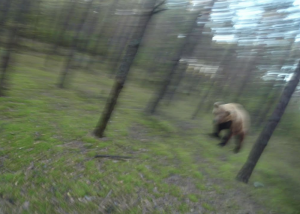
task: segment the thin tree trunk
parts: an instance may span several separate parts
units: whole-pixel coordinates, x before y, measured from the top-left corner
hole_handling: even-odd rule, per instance
[[[259,123],[260,124],[261,117],[263,116],[262,112],[266,109],[266,102],[273,93],[275,82],[276,84],[276,80],[274,80],[270,83],[270,87],[268,87],[265,89],[260,89],[265,91],[265,94],[264,92],[262,96],[261,94],[260,100],[257,105],[256,108],[253,113],[252,116],[253,119],[251,120],[254,122],[252,122],[256,127]]]
[[[240,100],[241,96],[246,88],[247,85],[250,80],[251,75],[252,71],[252,69],[249,69],[246,73],[246,74],[243,80],[241,81],[242,83],[240,87],[237,91],[238,91],[233,100],[234,102],[238,103]],[[253,63],[254,65],[254,62]]]
[[[126,24],[126,23],[130,23],[133,21],[127,18],[126,20],[124,17],[123,27],[118,35],[120,37],[116,43],[118,43],[114,46],[120,46],[119,47],[115,47],[115,50],[113,54],[112,55],[112,61],[114,62],[112,68],[110,76],[111,78],[115,76],[117,74],[117,70],[119,66],[119,64],[125,49],[129,39],[133,31],[127,32],[125,28]],[[127,27],[128,29],[128,26]]]
[[[69,23],[74,11],[78,0],[75,0],[71,5],[69,10],[67,16],[64,21],[62,30],[59,31],[59,34],[55,37],[54,35],[54,44],[51,49],[49,53],[44,62],[45,66],[47,66],[50,59],[52,55],[54,55],[57,51],[57,49],[61,44],[63,40],[64,34],[65,36],[65,31],[66,31],[69,25]],[[61,14],[60,18],[64,17],[62,15],[64,12],[64,10],[63,10],[60,12]],[[58,26],[55,28],[58,28],[59,24]],[[60,20],[57,21],[60,22]],[[67,3],[66,5],[68,5]],[[55,32],[55,29],[54,30]]]
[[[107,54],[103,57],[103,61],[106,61],[108,58],[110,61],[114,61],[114,52],[118,52],[118,50],[114,51],[122,39],[124,32],[124,30],[128,29],[128,26],[126,26],[128,22],[129,19],[127,15],[127,17],[123,17],[121,20],[120,17],[117,25],[115,28],[113,34],[112,32],[112,36],[107,43],[107,47],[108,46],[110,50],[108,50],[108,54]]]
[[[61,88],[65,88],[65,85],[67,80],[67,76],[69,75],[73,58],[75,54],[76,49],[79,36],[82,29],[87,16],[89,12],[94,0],[90,0],[92,1],[89,1],[88,5],[82,16],[74,37],[72,42],[71,49],[70,51],[67,59],[64,68],[61,73],[59,82],[58,87]]]
[[[14,46],[16,46],[18,42],[18,36],[20,24],[24,24],[25,18],[23,17],[25,13],[27,13],[29,9],[30,5],[30,1],[28,0],[23,0],[20,5],[14,19],[14,25],[10,32],[8,36],[8,40],[6,45],[6,49],[2,57],[2,62],[0,78],[0,97],[5,96],[5,91],[7,88],[7,70],[9,66],[11,59],[11,54],[13,50]],[[9,3],[5,5],[9,7]]]
[[[88,47],[91,41],[89,38],[94,32],[96,27],[99,20],[99,18],[97,14],[92,14],[93,16],[90,22],[88,29],[86,30],[88,35],[86,37],[84,40],[82,47],[80,49],[81,52],[85,53],[89,53],[88,51]],[[84,67],[82,66],[84,59],[84,55],[82,55],[78,61],[77,66],[80,67]],[[96,11],[98,13],[100,10],[100,5],[99,5],[93,10]]]
[[[11,5],[11,0],[5,0],[1,5],[2,9],[3,7],[2,11],[3,11],[1,15],[0,22],[0,26],[3,30],[3,28],[8,18],[8,13],[10,9]]]
[[[177,62],[174,63],[170,70],[169,74],[166,76],[164,82],[163,80],[162,86],[158,93],[155,95],[154,99],[151,100],[146,111],[151,114],[154,114],[159,103],[164,96],[172,79],[173,75],[177,69],[179,61],[178,59]]]
[[[184,77],[186,71],[188,67],[188,63],[185,63],[181,66],[184,68],[180,69],[179,70],[179,74],[177,80],[176,79],[173,87],[170,92],[168,103],[169,104],[172,102],[173,98],[176,93],[177,89],[179,88],[180,84]],[[198,26],[198,16],[195,24],[192,28],[188,35],[187,35],[191,41],[192,39],[190,38],[196,38],[196,43],[201,40],[202,34],[206,24],[201,24],[201,26]],[[207,10],[204,12],[206,13],[201,16],[201,22],[205,22],[205,23],[209,21],[210,14],[214,4],[216,0],[212,0],[208,6],[207,5]],[[190,56],[193,55],[194,51],[195,47],[196,49],[196,44],[191,43],[193,44],[191,45],[187,48]],[[189,94],[191,93],[192,87],[190,87],[189,90]],[[193,86],[193,84],[190,84],[190,86]]]
[[[118,98],[121,92],[124,85],[123,81],[121,79],[116,81],[114,85],[110,94],[110,97],[105,107],[98,125],[95,130],[94,133],[97,137],[102,138],[107,125],[114,109],[116,105],[117,101]]]
[[[190,81],[187,82],[189,82],[189,86],[187,90],[187,94],[188,96],[192,94],[192,91],[194,91],[198,90],[198,87],[196,86],[200,85],[201,81],[201,76],[199,75],[190,74]]]
[[[268,143],[269,139],[270,139],[284,112],[290,100],[292,95],[296,88],[299,82],[300,76],[300,63],[299,61],[297,68],[294,73],[293,79],[286,85],[277,105],[269,120],[260,135],[252,149],[250,154],[246,162],[242,168],[239,172],[236,178],[237,180],[242,182],[247,183],[260,157]]]
[[[36,3],[37,7],[36,8],[36,14],[37,12],[35,19],[34,28],[33,26],[34,30],[34,34],[33,34],[31,39],[32,41],[31,40],[32,44],[32,48],[33,47],[35,46],[35,42],[37,35],[37,31],[40,19],[40,14],[41,6],[40,8],[41,2],[41,0],[38,0]]]
[[[187,36],[184,41],[177,53],[175,62],[173,64],[169,72],[165,78],[165,80],[163,81],[161,89],[158,92],[150,101],[149,103],[146,111],[151,114],[154,114],[158,105],[162,99],[165,95],[172,80],[173,76],[178,68],[179,66],[180,60],[188,42],[188,36]],[[189,30],[188,35],[192,35],[191,34],[193,30],[197,25],[197,20],[199,16],[199,14],[197,14],[190,29]]]
[[[261,127],[265,121],[268,115],[272,109],[273,106],[275,106],[278,99],[278,95],[280,90],[282,90],[282,88],[280,88],[276,89],[274,85],[274,89],[272,89],[270,94],[272,95],[272,93],[274,97],[271,97],[267,104],[265,106],[265,107],[260,113],[256,122],[256,127]],[[266,102],[266,100],[264,101]]]
[[[114,0],[106,11],[107,11],[107,15],[101,20],[98,33],[97,34],[97,38],[98,38],[92,50],[91,49],[91,53],[96,55],[100,45],[100,40],[103,29],[103,28],[105,25],[110,16],[109,16],[110,14],[116,6],[118,4],[119,0]],[[89,62],[87,63],[86,64],[85,68],[86,70],[90,70],[93,65],[95,64],[95,62],[94,58],[90,58]]]
[[[202,97],[195,111],[192,115],[191,119],[195,119],[199,113],[203,106],[203,105],[205,102],[207,98],[211,92],[212,89],[216,82],[215,78],[210,84],[209,89],[207,91]]]
[[[144,3],[144,8],[151,11],[148,15],[142,14],[139,20],[139,23],[133,35],[130,43],[127,48],[127,49],[120,66],[118,75],[116,77],[116,82],[113,87],[111,93],[101,117],[99,122],[94,132],[95,136],[102,138],[108,122],[117,103],[117,100],[126,81],[126,79],[139,47],[144,35],[149,22],[152,16],[155,12],[155,9],[161,5],[162,3],[155,7],[156,0],[147,0],[147,3]]]
[[[5,53],[2,57],[2,64],[0,80],[0,97],[6,96],[5,95],[5,91],[7,88],[7,70],[10,60],[11,51],[10,48],[8,48]],[[14,38],[15,37],[12,37],[13,39],[10,40],[14,40]]]
[[[168,96],[168,104],[167,102],[168,106],[173,100],[175,94],[180,85],[181,82],[185,74],[187,66],[185,63],[184,65],[180,66],[179,65],[178,73],[178,77],[175,79],[172,87],[170,87],[171,89]],[[184,67],[184,68],[181,67],[185,66]]]

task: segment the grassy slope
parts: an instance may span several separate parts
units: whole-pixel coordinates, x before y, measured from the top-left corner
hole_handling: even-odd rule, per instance
[[[196,104],[192,100],[182,100],[169,108],[162,106],[160,116],[151,117],[143,115],[142,112],[152,92],[141,88],[133,83],[128,84],[120,99],[119,104],[108,127],[106,139],[97,140],[90,134],[97,122],[110,90],[112,81],[103,75],[97,77],[77,72],[73,79],[72,87],[68,90],[58,90],[55,85],[61,65],[57,62],[53,62],[51,71],[44,71],[42,57],[23,55],[18,55],[9,96],[1,99],[0,148],[0,182],[0,209],[6,213],[71,213],[225,213],[298,213],[299,208],[299,158],[291,147],[293,140],[282,137],[274,138],[257,167],[248,186],[234,181],[234,177],[244,162],[255,138],[253,135],[249,137],[242,152],[236,155],[232,153],[233,144],[223,149],[216,147],[216,141],[204,136],[211,130],[210,115],[202,115],[196,122],[187,119]],[[136,157],[130,160],[93,159],[94,154],[112,154]],[[255,180],[265,184],[264,188],[254,188],[252,184]]]

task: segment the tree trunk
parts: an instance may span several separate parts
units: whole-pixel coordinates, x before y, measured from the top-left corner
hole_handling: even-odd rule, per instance
[[[214,78],[210,84],[209,88],[208,89],[202,97],[195,111],[192,115],[191,119],[195,119],[199,113],[203,106],[207,98],[210,94],[214,85],[215,85],[216,81]]]
[[[156,0],[147,0],[147,3],[144,3],[144,9],[151,10],[149,14],[141,14],[138,25],[131,39],[131,41],[127,47],[127,49],[120,66],[118,75],[116,77],[116,82],[112,89],[112,91],[106,105],[101,118],[94,132],[95,136],[102,138],[108,122],[112,114],[116,104],[117,104],[117,100],[126,81],[126,79],[137,52],[140,44],[144,35],[148,24],[152,16],[155,12],[155,10],[160,4],[154,8]]]
[[[37,14],[36,14],[35,18],[35,22],[33,27],[34,31],[34,32],[31,39],[33,49],[35,46],[35,41],[37,37],[37,30],[39,26],[37,25],[39,25],[40,17],[41,9],[40,4],[41,6],[41,0],[38,0],[36,3],[36,7],[35,9]]]
[[[175,61],[172,66],[171,69],[165,78],[165,80],[163,81],[161,89],[158,92],[153,99],[151,99],[149,103],[146,111],[151,114],[154,114],[159,103],[166,93],[173,77],[173,76],[178,68],[179,67],[180,59],[188,43],[188,39],[189,37],[192,33],[194,29],[197,25],[197,20],[199,16],[199,14],[198,13],[195,17],[195,20],[193,20],[191,27],[189,30],[188,35],[185,39],[183,43],[177,53]]]
[[[86,30],[88,35],[84,38],[84,41],[81,47],[80,48],[80,52],[85,53],[89,53],[89,52],[88,48],[91,41],[89,37],[93,35],[96,27],[98,23],[99,19],[98,15],[94,14],[92,14],[92,17],[88,26],[88,29]],[[84,57],[83,53],[78,61],[77,66],[78,67],[83,67]],[[99,5],[93,10],[96,11],[98,13],[100,10],[100,5]]]
[[[44,63],[47,68],[48,64],[48,63],[52,55],[54,55],[57,51],[57,49],[61,44],[63,40],[64,34],[65,36],[65,31],[66,31],[69,25],[69,23],[74,11],[77,4],[77,0],[75,0],[71,5],[66,18],[65,18],[64,22],[62,26],[62,30],[60,30],[58,35],[56,37],[54,34],[54,38],[55,37],[53,42],[54,44],[49,52],[49,53],[44,62]],[[63,18],[64,11],[64,7],[60,13],[60,19]],[[56,28],[58,28],[59,24],[58,24]],[[69,4],[66,4],[66,8],[68,5]],[[60,22],[60,20],[57,21]],[[55,32],[55,29],[54,30]]]
[[[76,49],[79,36],[82,29],[87,16],[92,5],[94,0],[90,0],[92,1],[89,1],[88,5],[82,16],[79,24],[77,29],[76,30],[75,35],[72,42],[71,49],[70,51],[67,59],[64,68],[61,73],[59,82],[58,87],[61,88],[65,88],[65,86],[67,79],[68,74],[69,76],[71,66]]]
[[[8,13],[10,9],[11,5],[11,0],[5,0],[4,2],[0,2],[2,3],[1,5],[2,9],[3,7],[0,19],[0,27],[3,29],[6,22],[9,17],[8,18]]]
[[[97,128],[95,129],[94,134],[98,137],[102,138],[105,130],[110,118],[113,111],[117,102],[117,100],[121,91],[124,86],[121,79],[120,81],[117,80],[114,85],[111,92],[109,101],[107,102],[104,110],[102,114],[101,119]]]
[[[268,99],[270,100],[265,99],[265,103],[266,103],[264,107],[266,107],[263,109],[262,107],[262,110],[258,116],[255,126],[257,127],[261,127],[266,120],[266,119],[271,111],[273,107],[274,106],[275,106],[278,99],[278,95],[281,89],[283,88],[274,88],[277,86],[273,86],[275,87],[271,90],[270,89],[271,98]]]
[[[239,172],[236,178],[237,180],[242,182],[247,183],[260,157],[268,143],[269,139],[270,139],[284,112],[289,102],[291,97],[297,86],[299,82],[300,76],[300,61],[294,73],[293,79],[286,85],[277,105],[269,120],[260,135],[252,149],[247,161]]]
[[[179,66],[178,71],[178,77],[176,78],[174,78],[174,82],[170,88],[170,90],[168,94],[168,103],[166,104],[171,105],[169,104],[173,101],[174,95],[175,95],[178,88],[179,88],[180,84],[183,79],[184,78],[187,67],[187,64],[183,64],[182,66]]]
[[[114,49],[115,49],[111,55],[111,60],[113,63],[110,76],[112,78],[116,75],[119,64],[125,49],[128,42],[131,36],[132,32],[132,31],[129,30],[129,33],[127,29],[127,32],[125,26],[126,26],[128,30],[128,24],[125,23],[132,23],[132,20],[129,18],[125,19],[124,17],[124,22],[119,22],[122,23],[123,27],[120,27],[120,32],[117,33],[116,37],[119,37],[119,39],[114,38],[114,40],[117,40]]]
[[[195,24],[190,30],[190,31],[187,36],[190,38],[186,38],[193,41],[194,42],[188,42],[187,40],[187,44],[190,43],[190,45],[185,49],[187,49],[185,55],[193,56],[196,45],[201,39],[203,31],[206,25],[207,24],[201,24],[199,27],[198,20],[198,16],[195,22]],[[179,69],[179,74],[177,80],[175,80],[173,88],[170,90],[170,94],[168,102],[169,105],[173,100],[173,98],[176,93],[176,90],[179,88],[180,84],[184,77],[186,71],[188,67],[188,63],[185,63],[182,65],[182,69]],[[208,5],[206,11],[205,9],[204,14],[200,17],[200,21],[205,23],[209,21],[211,11],[216,0],[212,0]],[[192,91],[194,84],[190,84],[189,91],[189,95],[191,91]],[[193,78],[193,80],[197,80],[197,78]]]
[[[111,13],[113,10],[117,5],[119,1],[120,0],[114,0],[106,11],[107,11],[107,13],[105,17],[103,18],[99,24],[99,30],[96,37],[98,38],[92,50],[91,51],[92,54],[97,55],[98,50],[100,46],[100,43],[101,35],[103,32],[104,27],[107,21],[108,20],[109,20]],[[85,68],[86,70],[90,70],[93,66],[95,63],[94,56],[92,59],[92,56],[86,65]]]
[[[2,62],[0,78],[0,97],[5,96],[5,91],[7,88],[7,70],[9,66],[11,59],[11,54],[15,45],[18,43],[18,36],[20,25],[20,24],[24,24],[25,19],[24,15],[29,12],[28,11],[30,6],[30,0],[23,0],[20,5],[14,19],[14,23],[15,22],[13,27],[9,33],[8,38],[8,40],[6,44],[6,49],[2,57]],[[10,5],[6,1],[7,11]],[[5,16],[7,15],[6,13]]]
[[[0,95],[1,97],[5,95],[5,92],[4,92],[6,88],[5,85],[6,87],[5,81],[6,83],[6,76],[7,68],[9,63],[10,55],[10,46],[12,42],[11,40],[15,37],[11,37],[11,35],[10,34],[9,39],[7,46],[7,49],[5,53],[4,53],[2,57],[2,61],[0,81]],[[3,11],[1,15],[0,23],[0,27],[3,29],[5,24],[8,17],[8,13],[11,5],[11,1],[10,0],[6,0],[0,5],[3,7]],[[12,34],[13,30],[9,33]]]
[[[172,79],[173,75],[177,69],[178,65],[179,62],[175,62],[177,63],[174,63],[170,70],[169,74],[166,77],[162,84],[162,86],[158,93],[155,96],[153,100],[151,100],[148,106],[147,112],[151,114],[154,114],[159,103],[164,96]]]

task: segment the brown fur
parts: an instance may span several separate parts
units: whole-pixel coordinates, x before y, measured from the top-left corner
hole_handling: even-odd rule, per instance
[[[236,103],[232,103],[224,104],[216,103],[215,102],[213,111],[214,117],[214,121],[216,125],[231,121],[230,133],[224,138],[220,144],[221,146],[225,146],[232,136],[236,136],[239,138],[238,141],[237,145],[235,149],[235,153],[239,151],[241,147],[246,134],[248,133],[250,124],[250,118],[248,112],[244,109],[242,105]]]

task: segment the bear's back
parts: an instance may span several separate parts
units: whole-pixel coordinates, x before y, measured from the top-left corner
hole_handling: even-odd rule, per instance
[[[246,133],[249,131],[250,125],[250,117],[248,113],[244,108],[243,106],[237,103],[229,103],[227,104],[223,104],[222,107],[228,111],[232,112],[231,113],[231,118],[233,123],[232,126],[232,131],[236,133],[238,133],[242,132]]]

